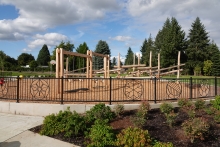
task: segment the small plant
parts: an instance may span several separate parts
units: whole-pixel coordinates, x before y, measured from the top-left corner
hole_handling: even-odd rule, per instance
[[[115,145],[121,147],[149,147],[151,146],[151,142],[152,142],[151,138],[148,132],[148,130],[143,130],[139,128],[135,128],[129,127],[125,129],[124,129],[117,135],[117,139]]]
[[[117,104],[117,106],[116,104],[114,108],[116,116],[119,117],[123,114],[124,110],[124,105]]]
[[[195,119],[187,120],[182,124],[183,129],[185,133],[190,139],[191,143],[193,143],[195,139],[196,138],[200,138],[198,139],[204,140],[204,135],[209,131],[209,127],[210,127],[207,121],[203,118],[193,118]]]
[[[173,111],[167,114],[166,115],[166,120],[169,126],[172,127],[174,123],[177,116],[176,112],[175,114],[174,111]]]
[[[78,134],[83,133],[86,129],[86,125],[83,116],[81,116],[77,113],[75,111],[73,112],[70,111],[69,108],[68,109],[64,111],[60,111],[57,115],[53,114],[46,116],[43,122],[43,126],[40,132],[40,134],[50,136],[56,135],[63,132],[65,137],[69,137],[73,135],[77,136]]]
[[[217,109],[211,106],[204,109],[204,110],[207,114],[211,115],[215,114],[217,110],[215,110]]]
[[[210,102],[214,108],[217,108],[215,109],[220,110],[220,95],[216,95],[218,96],[215,96],[215,100],[211,100]]]
[[[94,121],[98,119],[102,120],[106,120],[106,119],[110,121],[114,118],[115,118],[115,113],[111,111],[110,107],[109,106],[105,106],[105,104],[103,103],[98,103],[100,104],[96,104],[92,109],[91,107],[90,111],[87,111],[86,114],[86,118],[89,123],[93,123]]]
[[[173,111],[174,108],[173,107],[170,103],[163,103],[160,105],[160,109],[162,113],[167,114],[168,114]]]
[[[177,103],[178,103],[178,104],[181,108],[185,108],[192,105],[191,101],[188,99],[184,98],[180,98]]]
[[[152,146],[155,147],[174,147],[172,143],[168,142],[157,142]]]
[[[98,147],[113,146],[115,142],[116,137],[113,131],[112,127],[107,124],[108,122],[108,120],[96,120],[94,124],[89,130],[89,133],[86,133],[86,138],[90,140],[87,142],[86,143],[88,147]]]
[[[217,111],[216,112],[214,116],[214,119],[216,123],[220,123],[220,111],[219,110]]]
[[[189,106],[188,105],[187,109],[185,109],[190,119],[196,118],[195,117],[196,113],[195,110],[195,106],[193,105]]]
[[[195,108],[199,110],[204,108],[205,106],[205,101],[201,99],[198,99],[196,100],[194,106],[195,104]]]
[[[136,112],[135,116],[131,117],[131,120],[135,126],[136,127],[142,128],[145,124],[147,120],[146,116],[148,112],[148,111],[150,108],[150,106],[148,102],[142,102],[139,107],[138,111]]]

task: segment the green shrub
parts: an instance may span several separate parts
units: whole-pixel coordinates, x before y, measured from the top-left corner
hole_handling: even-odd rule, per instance
[[[157,143],[152,146],[154,147],[174,147],[172,143],[168,142],[155,142]]]
[[[215,96],[215,100],[211,100],[210,102],[214,108],[217,108],[215,109],[220,110],[220,95],[216,95],[218,96]]]
[[[151,142],[152,142],[151,138],[148,132],[148,130],[143,130],[139,128],[135,128],[129,127],[127,128],[122,130],[117,136],[117,140],[115,144],[116,146],[123,147],[149,147],[151,146]]]
[[[114,108],[116,116],[119,117],[123,114],[124,110],[124,105],[117,104],[117,106],[116,104]]]
[[[139,107],[139,108],[136,113],[134,117],[133,115],[131,118],[131,120],[135,127],[137,127],[142,128],[146,123],[147,119],[146,115],[147,116],[148,111],[150,108],[150,106],[148,102],[142,102]]]
[[[46,116],[43,122],[43,126],[39,134],[51,136],[56,135],[63,132],[65,137],[69,137],[73,135],[77,136],[78,135],[86,130],[86,125],[83,116],[81,116],[77,113],[75,111],[73,112],[70,111],[69,108],[65,111],[60,111],[57,115],[53,114]]]
[[[113,131],[112,127],[107,124],[108,120],[96,120],[94,124],[89,130],[89,133],[86,133],[86,138],[90,140],[89,141],[85,143],[89,147],[98,147],[113,146],[115,142],[116,138],[116,137]]]
[[[170,127],[172,127],[174,123],[177,116],[176,112],[175,114],[174,111],[169,112],[171,113],[166,114],[166,121]]]
[[[195,118],[196,112],[195,111],[195,107],[196,106],[193,105],[189,106],[185,109],[190,119],[191,119]]]
[[[173,107],[170,103],[162,103],[160,106],[160,111],[165,114],[169,114],[172,110],[173,111],[174,108]]]
[[[194,104],[196,109],[203,109],[205,106],[205,101],[201,99],[197,99],[195,102],[195,104]]]
[[[209,131],[209,127],[210,127],[207,121],[203,118],[193,118],[195,119],[186,120],[182,125],[184,131],[187,136],[187,138],[188,136],[193,144],[195,138],[200,138],[198,139],[204,140],[204,134],[208,132]]]
[[[98,119],[103,120],[109,119],[107,120],[111,121],[111,120],[116,117],[115,113],[111,111],[110,107],[109,106],[105,106],[105,104],[103,103],[98,103],[100,104],[96,104],[92,109],[91,107],[90,111],[87,111],[86,114],[86,119],[89,123],[93,123],[94,121]]]
[[[178,98],[178,104],[181,108],[185,108],[192,105],[191,101],[188,99],[184,98],[180,98],[179,100]]]
[[[215,114],[217,110],[215,110],[217,109],[211,106],[204,109],[204,110],[207,114],[211,115]]]
[[[214,114],[214,119],[216,123],[220,123],[220,111],[219,110],[215,112],[217,113]]]

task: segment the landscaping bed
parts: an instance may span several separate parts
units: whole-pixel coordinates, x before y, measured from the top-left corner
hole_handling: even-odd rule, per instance
[[[91,122],[85,126],[82,124],[76,127],[88,127],[87,128],[80,130],[76,133],[77,135],[72,134],[68,136],[64,130],[55,135],[47,135],[54,138],[81,146],[100,146],[94,143],[100,141],[99,139],[106,139],[106,136],[111,136],[112,138],[106,141],[107,144],[113,140],[114,142],[118,142],[118,144],[110,145],[108,146],[124,146],[123,140],[130,140],[134,141],[136,139],[130,138],[124,138],[125,134],[121,134],[121,139],[119,135],[122,131],[128,128],[138,128],[137,133],[144,134],[139,132],[142,130],[148,130],[147,135],[145,135],[145,144],[142,146],[168,147],[173,147],[171,146],[180,147],[220,147],[220,125],[218,124],[220,121],[219,109],[214,108],[215,104],[206,106],[203,106],[202,101],[198,101],[197,106],[187,100],[185,100],[178,102],[182,105],[181,108],[172,108],[168,103],[164,103],[164,108],[148,110],[147,102],[141,103],[139,110],[128,111],[124,111],[122,106],[118,107],[115,111],[116,113],[115,117],[109,115],[107,111],[102,108],[100,107],[96,107],[96,110],[88,114],[87,121],[86,122]],[[100,117],[103,118],[109,118],[110,121],[104,123],[100,123],[100,122],[95,125],[100,124],[99,127],[94,127],[94,118]],[[48,126],[46,131],[42,133],[42,129],[46,127],[42,125],[31,129],[30,130],[36,133],[44,134],[48,132]],[[75,124],[79,125],[81,117],[78,116],[78,114],[74,114],[77,121],[71,123],[67,121],[66,123]],[[54,124],[49,121],[52,121],[48,119],[47,122],[52,127],[56,126],[58,128],[61,126]],[[83,132],[89,127],[93,126],[93,129],[87,130],[86,136]],[[60,114],[61,118],[67,116],[67,115]],[[130,131],[131,134],[127,136],[135,135]],[[142,145],[137,145],[139,143],[135,142],[137,146],[141,146]],[[99,135],[105,133],[103,137]],[[97,138],[91,138],[97,135]],[[82,118],[86,117],[85,114]],[[190,105],[186,104],[190,102]],[[86,141],[87,145],[84,145]],[[149,137],[147,140],[146,136]],[[111,127],[106,127],[106,125]],[[55,130],[57,128],[52,128]],[[141,135],[138,136],[136,133],[136,137]],[[102,138],[97,139],[98,137]],[[218,103],[217,101],[214,103]],[[89,117],[90,121],[88,121]],[[100,104],[96,105],[99,106]]]

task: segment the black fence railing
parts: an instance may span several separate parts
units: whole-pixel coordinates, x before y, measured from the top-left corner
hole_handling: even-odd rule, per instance
[[[102,102],[110,104],[117,103],[133,103],[141,101],[151,101],[155,103],[162,101],[174,101],[180,98],[187,98],[191,99],[202,98],[212,98],[220,94],[220,78],[201,78],[197,79],[193,78],[168,79],[146,78],[91,78],[93,79],[85,78],[30,78],[8,77],[0,77],[0,100],[7,100],[19,102],[45,102],[65,104],[68,103],[97,103]]]

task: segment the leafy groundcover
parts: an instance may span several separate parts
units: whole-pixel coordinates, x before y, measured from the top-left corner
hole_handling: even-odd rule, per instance
[[[117,105],[112,112],[109,107],[104,104],[98,104],[85,114],[80,114],[67,110],[58,114],[53,114],[45,118],[43,125],[30,129],[31,131],[70,143],[83,147],[84,146],[131,146],[141,147],[144,146],[161,147],[220,147],[220,113],[218,109],[218,100],[220,97],[216,97],[216,99],[208,105],[205,105],[204,100],[197,100],[193,103],[192,101],[185,99],[178,100],[179,108],[173,108],[170,103],[163,103],[159,109],[150,109],[148,102],[141,102],[139,110],[125,111],[123,105]]]

